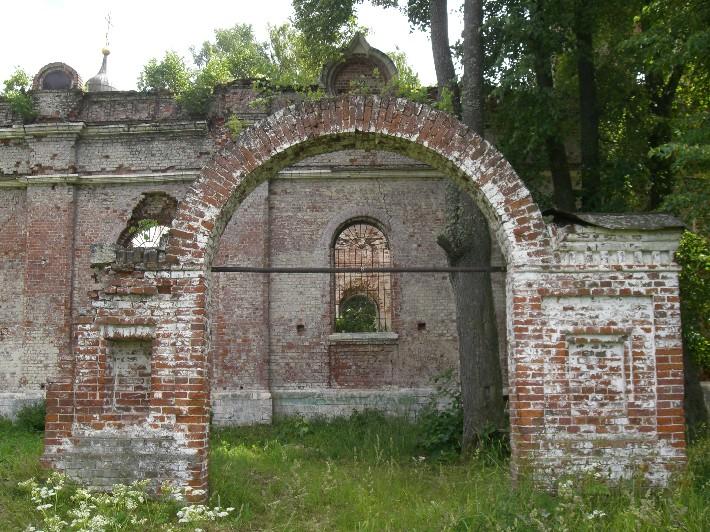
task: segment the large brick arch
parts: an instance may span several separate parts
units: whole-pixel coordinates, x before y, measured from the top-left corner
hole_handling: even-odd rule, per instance
[[[171,233],[168,258],[185,269],[208,269],[223,230],[241,200],[261,182],[292,163],[309,156],[348,148],[382,149],[396,151],[427,163],[450,176],[471,193],[494,230],[509,267],[542,264],[550,261],[549,240],[541,213],[525,186],[509,164],[497,150],[449,114],[406,100],[372,96],[368,97],[348,97],[303,103],[281,110],[246,130],[206,166],[179,206]]]
[[[513,472],[524,468],[548,486],[561,476],[598,469],[612,480],[632,476],[639,468],[650,483],[664,484],[685,461],[682,360],[677,265],[673,264],[671,240],[663,257],[656,248],[638,248],[648,232],[571,229],[569,235],[558,226],[553,250],[539,210],[508,162],[493,148],[448,115],[408,101],[370,97],[352,97],[302,104],[279,112],[247,130],[208,165],[177,209],[165,258],[155,250],[141,259],[133,251],[101,272],[103,288],[92,296],[92,310],[76,319],[74,348],[60,355],[58,377],[48,385],[44,462],[98,488],[145,478],[194,488],[192,500],[204,499],[208,485],[210,393],[208,305],[211,263],[219,237],[237,205],[257,184],[296,160],[318,153],[356,147],[393,150],[430,163],[468,189],[491,223],[507,261],[506,292],[512,464]],[[112,382],[110,360],[127,354],[150,362],[150,385],[135,408],[106,384]]]

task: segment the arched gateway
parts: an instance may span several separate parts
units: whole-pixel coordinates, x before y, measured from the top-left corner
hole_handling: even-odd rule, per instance
[[[507,261],[507,316],[512,458],[514,471],[523,465],[548,482],[570,472],[597,467],[614,478],[630,475],[639,464],[651,482],[663,483],[676,465],[684,461],[681,346],[678,326],[677,274],[670,252],[653,257],[654,267],[642,253],[612,256],[597,246],[610,236],[591,235],[582,259],[563,228],[548,227],[524,185],[498,151],[449,115],[410,101],[372,96],[331,99],[287,107],[246,130],[207,165],[178,207],[165,253],[147,252],[113,264],[105,275],[103,291],[96,294],[92,312],[77,323],[74,351],[62,354],[60,377],[49,385],[45,461],[76,478],[99,487],[143,477],[171,481],[200,490],[207,490],[210,330],[208,319],[211,264],[219,238],[237,206],[252,189],[285,167],[310,155],[350,148],[391,150],[419,159],[449,175],[472,194],[493,228]],[[145,365],[150,379],[140,394],[124,392],[111,376],[110,353],[135,347],[137,352],[150,353]]]

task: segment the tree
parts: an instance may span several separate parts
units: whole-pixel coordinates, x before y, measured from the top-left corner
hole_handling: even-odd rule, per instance
[[[168,52],[160,62],[152,58],[144,67],[138,81],[138,90],[172,90],[179,103],[195,116],[206,116],[213,91],[216,86],[237,79],[249,79],[259,81],[259,87],[265,94],[278,87],[292,87],[308,92],[317,81],[322,63],[332,47],[324,45],[311,47],[301,32],[286,24],[269,28],[269,40],[262,42],[257,40],[250,25],[238,24],[230,28],[215,30],[215,41],[205,41],[199,49],[192,49],[194,67],[188,67],[183,59],[174,52]]]
[[[508,153],[515,168],[523,170],[523,179],[527,181],[526,170],[537,155],[530,155],[541,152],[547,157],[542,170],[549,171],[552,179],[553,206],[570,211],[576,210],[572,180],[564,140],[569,136],[568,113],[559,97],[560,92],[556,82],[554,58],[565,47],[565,35],[560,26],[559,15],[566,0],[488,0],[489,9],[485,28],[489,77],[497,86],[494,93],[499,102],[510,109],[510,113],[502,112],[498,123],[502,125],[501,149],[507,157]],[[511,146],[511,137],[517,145]]]
[[[34,104],[28,92],[31,85],[30,79],[26,72],[21,68],[17,67],[11,76],[3,82],[3,91],[0,95],[8,101],[13,112],[20,116],[24,122],[30,122],[36,117],[36,113],[34,109]]]
[[[452,111],[455,115],[460,117],[462,112],[460,88],[458,84],[449,41],[447,0],[430,0],[429,11],[429,25],[432,47],[432,51],[440,99],[447,91],[451,94],[452,102]],[[423,28],[427,27],[427,22],[417,19],[418,25]]]
[[[480,443],[487,431],[504,429],[504,406],[497,331],[490,273],[483,272],[453,272],[450,277],[456,301],[463,414],[462,448],[465,452]],[[483,268],[490,267],[490,235],[487,221],[470,196],[451,182],[447,184],[446,228],[436,239],[446,253],[450,265]],[[466,0],[464,4],[464,24],[462,50],[464,71],[461,86],[462,121],[480,136],[484,137],[484,112],[485,92],[483,82],[483,53],[482,34],[483,12],[481,0]],[[432,43],[436,22],[432,16]]]
[[[594,3],[590,0],[574,0],[573,17],[573,26],[575,39],[579,97],[580,146],[581,160],[582,209],[588,211],[597,211],[601,206],[601,194],[599,118],[593,39],[596,16],[594,9]]]
[[[177,95],[184,93],[189,87],[191,83],[193,74],[186,65],[183,58],[173,51],[168,51],[160,62],[154,58],[150,59],[148,63],[144,66],[138,80],[137,85],[139,91],[156,90],[167,90],[172,92]]]

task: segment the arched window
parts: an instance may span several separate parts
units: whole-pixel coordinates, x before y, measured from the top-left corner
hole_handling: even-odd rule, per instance
[[[144,248],[155,248],[162,247],[162,240],[166,238],[177,206],[177,200],[164,192],[151,192],[145,193],[134,209],[126,227],[119,237],[118,244],[123,247]]]
[[[392,282],[390,273],[353,271],[334,274],[334,302],[335,328],[336,332],[374,332],[391,330],[392,298]],[[344,226],[335,238],[333,248],[333,263],[336,268],[382,268],[391,267],[391,258],[389,244],[383,232],[372,223],[364,221],[353,221]]]

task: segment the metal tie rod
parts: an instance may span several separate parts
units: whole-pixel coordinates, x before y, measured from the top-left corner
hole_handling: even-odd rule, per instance
[[[366,267],[257,267],[235,266],[212,266],[211,272],[228,273],[279,273],[290,274],[329,273],[435,273],[470,272],[478,273],[485,272],[506,272],[505,268],[496,266],[486,267],[438,267],[434,266],[420,267],[384,267],[380,268]]]

